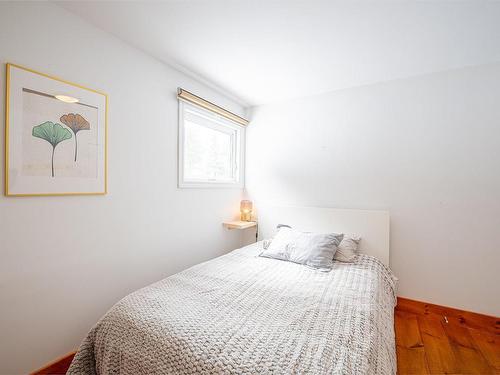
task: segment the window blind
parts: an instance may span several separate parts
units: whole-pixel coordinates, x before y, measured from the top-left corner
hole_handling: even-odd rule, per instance
[[[182,100],[192,104],[196,105],[219,115],[225,118],[235,122],[241,125],[245,126],[249,124],[248,120],[229,111],[188,91],[181,88],[178,88],[177,96],[179,100]]]

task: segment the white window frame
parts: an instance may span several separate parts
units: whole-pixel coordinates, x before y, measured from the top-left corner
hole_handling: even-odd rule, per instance
[[[244,187],[245,151],[245,128],[237,123],[229,120],[212,112],[186,102],[179,100],[178,139],[178,188],[236,188],[241,189]],[[184,116],[186,109],[197,113],[215,123],[214,126],[219,126],[223,129],[230,129],[232,133],[235,131],[237,139],[234,145],[235,159],[235,182],[224,182],[213,180],[200,180],[196,179],[188,180],[184,178],[184,159],[185,139]]]

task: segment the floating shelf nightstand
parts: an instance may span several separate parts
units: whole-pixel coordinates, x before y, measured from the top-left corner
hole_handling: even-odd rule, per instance
[[[245,229],[247,228],[256,227],[257,223],[258,222],[240,221],[229,221],[223,223],[224,227],[225,227],[228,229]]]

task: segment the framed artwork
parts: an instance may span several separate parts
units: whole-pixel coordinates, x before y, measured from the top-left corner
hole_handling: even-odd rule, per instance
[[[108,99],[106,94],[38,72],[12,64],[7,64],[6,95],[5,162],[5,195],[10,196],[79,195],[107,194],[107,113]]]

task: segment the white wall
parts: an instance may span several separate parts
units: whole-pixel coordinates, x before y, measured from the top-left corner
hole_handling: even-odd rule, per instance
[[[180,85],[241,114],[244,109],[219,94],[121,42],[55,5],[48,3],[0,3],[0,62],[2,66],[0,96],[0,118],[4,118],[5,62],[13,62],[109,93],[109,195],[93,197],[0,198],[0,374],[26,373],[76,348],[86,333],[105,311],[127,293],[202,261],[219,255],[240,245],[240,232],[223,230],[221,222],[237,214],[241,191],[236,189],[190,190],[177,190],[177,110],[176,89]],[[0,165],[5,164],[2,151]],[[5,142],[1,131],[0,143]]]
[[[255,108],[252,115],[252,123],[247,132],[247,194],[257,202],[272,202],[284,204],[389,210],[391,214],[391,265],[400,282],[399,296],[500,316],[500,301],[498,297],[500,249],[500,64],[496,63],[340,91]]]

